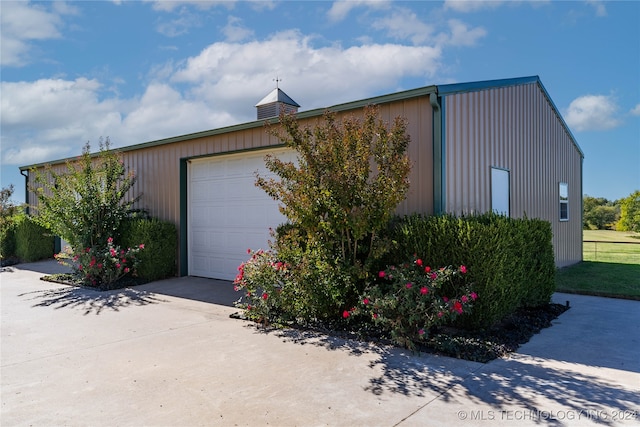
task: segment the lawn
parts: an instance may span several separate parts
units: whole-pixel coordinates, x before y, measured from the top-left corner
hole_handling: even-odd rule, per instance
[[[596,230],[584,230],[584,236],[583,255],[584,261],[576,265],[559,269],[556,276],[557,290],[561,292],[565,292],[635,299],[640,300],[640,235],[636,233]],[[590,240],[598,242],[587,242]]]

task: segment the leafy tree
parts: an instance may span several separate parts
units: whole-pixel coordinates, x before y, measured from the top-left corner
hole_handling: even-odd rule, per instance
[[[597,229],[601,230],[611,228],[615,224],[618,219],[619,213],[619,208],[615,203],[604,198],[598,198],[585,195],[583,199],[583,229]]]
[[[622,231],[631,231],[640,232],[640,190],[637,190],[620,201],[620,219],[617,224],[617,230]]]
[[[270,132],[298,153],[297,163],[282,161],[272,156],[266,156],[266,167],[279,177],[279,181],[258,176],[256,184],[276,200],[281,201],[281,212],[302,231],[304,240],[321,246],[334,255],[341,264],[355,268],[353,272],[362,278],[366,273],[369,262],[383,250],[379,233],[387,224],[396,207],[406,196],[409,186],[410,163],[406,151],[410,138],[406,132],[407,120],[397,117],[390,128],[379,117],[379,109],[375,107],[366,107],[362,121],[351,115],[339,121],[334,112],[325,112],[323,123],[317,124],[313,129],[301,127],[294,115],[280,115],[280,127]]]
[[[17,206],[10,200],[14,192],[14,187],[12,183],[7,187],[3,187],[0,191],[0,231],[3,230],[11,224],[13,218],[17,212]]]
[[[290,221],[277,229],[269,251],[253,252],[250,259],[241,265],[235,283],[236,289],[245,291],[245,302],[237,302],[249,318],[264,322],[329,320],[339,318],[345,307],[353,307],[364,288],[372,265],[388,248],[380,236],[399,202],[405,198],[409,185],[410,164],[406,152],[409,141],[405,120],[396,118],[391,126],[381,121],[377,107],[365,108],[362,119],[351,116],[338,120],[335,113],[329,112],[313,128],[300,126],[294,115],[281,114],[279,126],[268,131],[297,152],[297,162],[286,162],[272,156],[266,156],[266,167],[280,179],[268,179],[258,175],[255,184],[280,203],[280,210]]]
[[[106,244],[108,238],[112,237],[117,240],[117,235],[120,224],[129,214],[133,205],[140,197],[127,197],[136,180],[134,172],[127,172],[120,154],[110,149],[110,142],[108,137],[104,142],[101,138],[99,145],[100,150],[97,155],[91,155],[89,142],[83,147],[82,155],[74,161],[66,161],[66,173],[58,173],[52,169],[50,165],[46,167],[44,172],[35,171],[35,186],[31,186],[31,190],[35,192],[39,203],[34,208],[38,215],[34,218],[41,224],[70,243],[74,251]]]
[[[16,249],[16,242],[15,235],[16,221],[19,213],[19,207],[14,204],[11,199],[14,191],[14,187],[12,183],[7,187],[3,187],[0,191],[0,258],[4,259],[15,255]]]

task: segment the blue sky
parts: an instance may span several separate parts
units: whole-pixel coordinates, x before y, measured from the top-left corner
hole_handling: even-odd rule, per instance
[[[115,148],[255,120],[255,104],[275,86],[274,79],[278,75],[281,87],[306,110],[429,85],[538,75],[585,153],[583,194],[616,200],[640,188],[640,2],[630,1],[413,1],[409,2],[365,1],[127,1],[38,2],[1,0],[1,186],[16,185],[14,201],[24,201],[24,180],[17,167],[78,155],[87,140],[96,148],[100,137],[110,137]]]

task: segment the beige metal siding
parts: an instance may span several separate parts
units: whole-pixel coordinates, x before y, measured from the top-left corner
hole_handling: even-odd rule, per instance
[[[550,221],[554,234],[553,241],[557,266],[565,266],[582,260],[581,180],[582,157],[542,90],[536,83],[448,95],[445,98],[445,211],[455,213],[486,212],[491,210],[491,196],[490,167],[498,167],[510,170],[510,212],[512,217],[534,217]],[[559,182],[569,183],[569,222],[559,222]]]
[[[147,210],[152,216],[175,223],[180,228],[180,159],[232,153],[263,148],[280,144],[280,141],[268,134],[263,126],[252,127],[204,136],[195,136],[191,139],[182,138],[178,141],[123,150],[123,159],[126,166],[138,176],[137,182],[131,191],[132,195],[143,194],[136,208]],[[411,185],[408,197],[397,209],[398,214],[407,214],[415,212],[433,213],[433,161],[432,108],[429,102],[429,97],[424,95],[380,104],[380,112],[384,121],[391,123],[396,116],[405,117],[408,121],[408,132],[411,138],[408,153],[412,161]],[[300,121],[303,125],[307,124],[312,126],[321,118],[316,116]],[[349,114],[362,115],[362,107],[342,112],[339,115]],[[35,202],[34,198],[30,195],[30,201]]]

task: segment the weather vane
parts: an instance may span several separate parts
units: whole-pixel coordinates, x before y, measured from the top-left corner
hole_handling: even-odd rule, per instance
[[[282,82],[282,79],[279,79],[278,75],[275,79],[272,80],[276,82],[276,89],[278,89],[278,84],[281,80]]]

